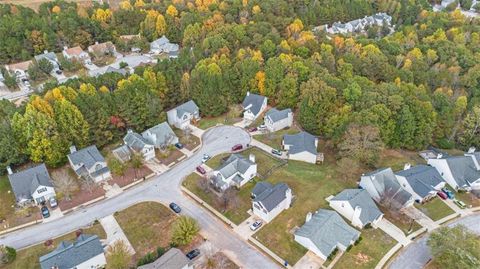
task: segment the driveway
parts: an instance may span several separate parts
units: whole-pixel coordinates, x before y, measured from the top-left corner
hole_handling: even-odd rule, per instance
[[[435,229],[439,227],[439,225],[437,224],[431,219],[422,212],[413,206],[404,209],[404,213],[411,218],[418,222],[421,226],[426,228],[430,231]]]
[[[0,237],[0,244],[8,245],[18,249],[39,243],[88,225],[95,220],[112,214],[116,211],[121,211],[136,203],[147,201],[157,201],[166,205],[171,202],[175,202],[182,207],[182,213],[191,216],[197,220],[202,229],[201,234],[225,253],[240,266],[244,268],[280,268],[277,264],[243,240],[230,228],[202,207],[182,193],[180,189],[181,180],[194,171],[195,167],[199,165],[203,154],[208,154],[212,156],[230,151],[231,147],[239,143],[245,144],[250,143],[250,136],[240,128],[229,126],[220,126],[208,130],[203,136],[203,146],[189,158],[178,164],[168,171],[145,182],[129,189],[116,196],[101,201],[85,208],[76,211],[52,222],[35,225],[28,228],[13,232]]]
[[[383,231],[393,238],[398,242],[404,246],[409,245],[410,241],[405,235],[402,230],[401,230],[396,226],[386,219],[382,218],[378,223],[377,226]]]
[[[234,231],[246,240],[251,237],[251,236],[262,228],[265,224],[266,223],[262,223],[262,226],[255,231],[253,231],[250,229],[250,225],[256,221],[261,219],[255,216],[256,215],[252,215],[244,221],[236,227],[235,226]]]
[[[122,229],[112,214],[99,220],[106,233],[107,236],[106,243],[109,247],[110,246],[114,245],[116,241],[124,241],[127,246],[127,247],[132,255],[135,254],[135,251]]]
[[[431,255],[427,243],[428,235],[427,235],[405,247],[403,251],[394,259],[389,267],[391,269],[422,269],[427,262],[431,259]],[[461,224],[467,227],[468,229],[477,234],[480,235],[480,213],[475,213],[477,214],[466,217],[457,220],[448,225],[450,227]]]

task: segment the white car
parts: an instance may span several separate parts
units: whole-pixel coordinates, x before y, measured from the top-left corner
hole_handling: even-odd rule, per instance
[[[49,200],[49,201],[51,208],[54,208],[58,206],[58,204],[55,198],[53,197],[52,196]]]
[[[259,221],[255,221],[250,227],[250,228],[252,231],[256,231],[258,229],[262,226],[262,221],[258,220]]]
[[[211,160],[211,157],[209,155],[205,154],[204,154],[202,159],[202,163],[206,163],[210,158]]]

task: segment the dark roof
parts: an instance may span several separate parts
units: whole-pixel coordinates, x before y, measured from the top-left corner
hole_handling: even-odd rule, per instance
[[[262,204],[265,209],[269,212],[272,210],[280,203],[286,198],[286,193],[289,188],[287,184],[285,183],[279,183],[271,187],[266,189],[257,196],[254,198],[254,202],[258,202]]]
[[[345,189],[333,198],[332,197],[331,201],[345,201],[349,203],[354,210],[357,206],[361,208],[361,213],[359,218],[363,224],[371,223],[383,214],[378,208],[366,190],[360,189]]]
[[[172,138],[176,138],[177,136],[176,135],[170,126],[167,122],[163,122],[159,124],[148,129],[142,133],[142,137],[151,144],[152,144],[158,147],[163,145],[164,143],[169,141],[166,139]]]
[[[262,107],[263,103],[266,98],[266,97],[256,94],[249,93],[247,95],[242,103],[243,108],[246,109],[248,108],[254,115],[257,115],[260,111]]]
[[[396,178],[391,168],[382,168],[371,172],[364,175],[364,177],[368,177],[372,182],[373,185],[377,191],[381,195],[386,195],[395,201],[400,205],[403,206],[411,199],[412,195],[401,187]]]
[[[255,197],[259,196],[262,193],[266,190],[271,188],[274,186],[270,183],[265,181],[260,181],[262,182],[258,182],[254,187],[252,191],[252,195]]]
[[[451,157],[445,158],[447,162],[452,174],[454,179],[460,187],[468,186],[476,181],[480,178],[480,171],[478,171],[476,166],[471,156],[455,156]]]
[[[86,261],[103,253],[103,248],[99,239],[97,235],[83,235],[83,234],[78,237],[76,241],[72,243],[65,241],[61,242],[57,248],[53,251],[45,255],[40,257],[39,261],[42,269],[50,269],[56,266],[60,269],[74,268],[78,265]]]
[[[129,131],[125,137],[124,136],[124,140],[125,144],[135,151],[140,151],[147,145],[154,146],[147,141],[147,140],[137,133],[135,132]]]
[[[16,173],[8,175],[9,180],[13,191],[17,201],[24,199],[32,199],[32,195],[36,190],[40,186],[44,186],[53,187],[52,181],[46,168],[45,164],[41,164]]]
[[[91,145],[91,146],[76,151],[68,155],[68,157],[74,165],[79,165],[83,164],[87,169],[91,169],[97,162],[105,162],[105,160],[95,145]]]
[[[275,108],[273,108],[266,112],[266,113],[265,117],[268,118],[274,123],[289,117],[287,116],[292,112],[291,109],[278,110]]]
[[[181,269],[185,267],[185,266],[189,264],[189,260],[187,259],[185,254],[180,250],[176,248],[171,248],[170,250],[165,253],[160,257],[152,263],[143,265],[137,268],[138,269]]]
[[[314,136],[306,132],[302,132],[292,135],[284,135],[283,140],[285,145],[289,145],[290,147],[288,151],[292,154],[298,153],[306,151],[316,155],[317,153],[317,148],[315,144],[315,142],[317,138]]]
[[[433,167],[426,165],[417,165],[408,169],[400,171],[395,173],[396,175],[404,177],[410,185],[415,193],[416,193],[423,198],[429,195],[430,192],[436,190],[435,187],[439,184],[444,181],[438,171]]]
[[[177,116],[178,118],[182,118],[185,113],[189,113],[193,114],[197,112],[198,112],[199,108],[198,107],[193,100],[191,100],[187,102],[180,105],[175,108],[177,112]]]

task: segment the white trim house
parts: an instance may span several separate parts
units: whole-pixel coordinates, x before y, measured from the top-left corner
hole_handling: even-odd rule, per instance
[[[284,150],[288,151],[288,158],[291,160],[296,160],[316,164],[319,156],[317,151],[318,143],[318,138],[306,132],[302,132],[292,135],[284,135],[282,143]]]
[[[239,188],[255,177],[257,172],[257,166],[254,155],[250,155],[249,160],[239,154],[232,154],[221,166],[213,171],[212,183],[215,187],[221,191],[225,190],[232,186]]]
[[[168,123],[180,129],[183,129],[189,126],[192,120],[198,121],[200,118],[199,109],[193,100],[187,102],[180,105],[175,108],[168,111],[167,113]]]
[[[159,149],[168,147],[169,145],[173,145],[179,142],[178,138],[171,128],[167,122],[163,122],[153,127],[148,129],[142,133],[142,137],[156,148],[160,148]]]
[[[259,217],[267,223],[271,221],[284,210],[289,209],[292,201],[292,191],[286,183],[279,183],[275,185],[263,181],[256,184],[256,185],[252,191],[252,198],[253,196],[252,204],[253,214]]]
[[[147,140],[137,133],[132,131],[133,130],[128,130],[126,135],[123,139],[124,143],[129,147],[129,149],[133,151],[134,153],[142,155],[145,161],[151,160],[151,159],[155,158],[155,150],[154,145],[147,141]]]
[[[42,164],[29,168],[19,172],[13,173],[9,166],[7,169],[8,171],[8,177],[14,194],[16,199],[16,203],[20,205],[25,205],[31,202],[37,205],[47,201],[51,198],[56,196],[53,183],[47,170],[45,164]]]
[[[249,121],[255,121],[267,107],[267,97],[262,96],[257,94],[253,94],[249,92],[247,92],[247,94],[242,103],[243,111],[243,116],[244,120]]]
[[[411,194],[416,202],[422,203],[427,201],[432,198],[436,197],[437,192],[441,190],[445,186],[445,182],[440,174],[434,167],[426,165],[418,165],[411,167],[410,164],[406,164],[403,171],[394,172],[397,180],[402,187]]]
[[[264,119],[264,123],[266,127],[269,132],[274,132],[287,128],[291,127],[293,122],[293,113],[291,109],[278,110],[275,108],[273,108],[266,112]]]
[[[351,222],[354,227],[363,228],[367,225],[371,225],[376,228],[376,224],[383,218],[383,214],[378,208],[366,190],[360,189],[345,189],[334,197],[329,201],[329,205],[339,213]]]
[[[82,177],[88,179],[92,179],[96,183],[106,180],[111,179],[111,173],[107,165],[106,161],[99,151],[95,145],[93,145],[77,151],[76,147],[72,146],[70,149],[71,153],[67,156],[69,161],[70,165],[77,175],[78,177]]]

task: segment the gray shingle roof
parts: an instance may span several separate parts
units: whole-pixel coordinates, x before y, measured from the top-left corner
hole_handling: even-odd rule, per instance
[[[281,120],[288,118],[289,113],[293,112],[291,110],[291,109],[278,110],[275,108],[273,108],[266,112],[266,113],[265,117],[268,118],[274,123]]]
[[[117,158],[124,162],[128,161],[131,157],[131,153],[127,145],[122,145],[117,148],[113,149],[112,152]]]
[[[253,114],[257,115],[260,111],[262,107],[263,103],[266,98],[266,97],[257,94],[253,94],[251,93],[247,95],[242,103],[243,108],[245,109],[248,107]]]
[[[162,255],[162,256],[152,263],[140,266],[138,269],[181,269],[190,263],[183,252],[176,248],[171,248],[171,249]]]
[[[56,56],[54,52],[48,52],[46,53],[42,53],[44,54],[37,55],[34,57],[37,62],[43,59],[47,59],[47,60],[56,62],[58,61]]]
[[[127,145],[135,151],[141,151],[145,146],[146,145],[153,145],[150,143],[140,135],[138,133],[134,132],[128,132],[124,139],[125,144]]]
[[[315,144],[316,138],[316,137],[306,132],[302,132],[292,135],[284,135],[283,140],[285,145],[289,145],[290,147],[288,151],[292,154],[298,153],[306,151],[311,153],[313,154],[317,154],[317,148]]]
[[[89,71],[89,75],[95,77],[108,73],[117,73],[122,75],[126,75],[127,73],[127,71],[123,69],[118,69],[109,65],[110,66],[101,67],[97,69],[91,70]]]
[[[244,174],[251,166],[255,164],[246,158],[241,155],[237,154],[233,154],[229,156],[229,158],[216,170],[222,174],[224,178],[228,178],[238,172],[242,174]]]
[[[11,186],[17,201],[24,199],[32,199],[32,195],[36,190],[39,186],[43,186],[54,187],[46,167],[42,162],[42,164],[35,166],[13,174],[9,175],[8,176]]]
[[[265,181],[260,181],[262,182],[258,182],[254,187],[252,191],[252,195],[255,197],[257,197],[266,190],[269,189],[270,189],[274,186],[270,183]]]
[[[412,195],[402,188],[398,182],[391,168],[382,168],[363,175],[369,177],[376,189],[379,194],[383,194],[388,196],[398,203],[402,206],[404,205],[411,199]]]
[[[254,198],[254,202],[260,202],[269,213],[272,210],[286,198],[286,193],[289,188],[287,184],[285,183],[279,183],[271,187],[266,189]],[[263,183],[261,182],[256,185]],[[262,185],[265,186],[267,185]]]
[[[371,223],[383,214],[378,208],[366,190],[360,189],[345,189],[330,200],[333,201],[345,201],[349,203],[354,210],[357,206],[361,208],[361,213],[359,217],[360,221],[364,224]]]
[[[468,186],[473,183],[480,178],[480,171],[478,171],[472,157],[468,156],[455,156],[451,157],[445,158],[449,166],[452,173],[454,179],[460,187]]]
[[[313,215],[311,219],[295,232],[296,235],[309,238],[312,242],[325,256],[329,256],[338,243],[342,244],[343,246],[348,247],[351,241],[355,241],[360,237],[360,232],[348,225],[337,212],[329,210],[320,209]]]
[[[175,108],[177,112],[177,116],[178,118],[182,118],[182,117],[185,113],[189,113],[193,114],[198,113],[199,109],[198,107],[193,100],[191,100],[187,102],[180,105]]]
[[[103,248],[99,239],[97,235],[85,235],[81,234],[73,244],[67,241],[61,242],[57,248],[53,251],[45,255],[40,257],[40,264],[42,269],[50,269],[56,266],[61,269],[68,268],[73,268],[78,265],[98,255],[103,253]]]
[[[170,137],[176,137],[176,136],[169,124],[167,122],[163,122],[143,132],[142,135],[149,143],[154,145],[158,147],[164,144],[165,143],[167,138]],[[153,134],[155,140],[150,140],[149,135],[149,134]]]
[[[105,162],[105,160],[95,145],[92,145],[74,152],[68,155],[68,157],[74,165],[78,165],[83,164],[87,169],[91,169],[97,162]]]
[[[405,170],[394,173],[397,175],[405,177],[407,181],[415,192],[416,193],[423,198],[429,195],[430,191],[435,191],[434,187],[444,181],[438,171],[433,167],[425,165],[417,165]]]

